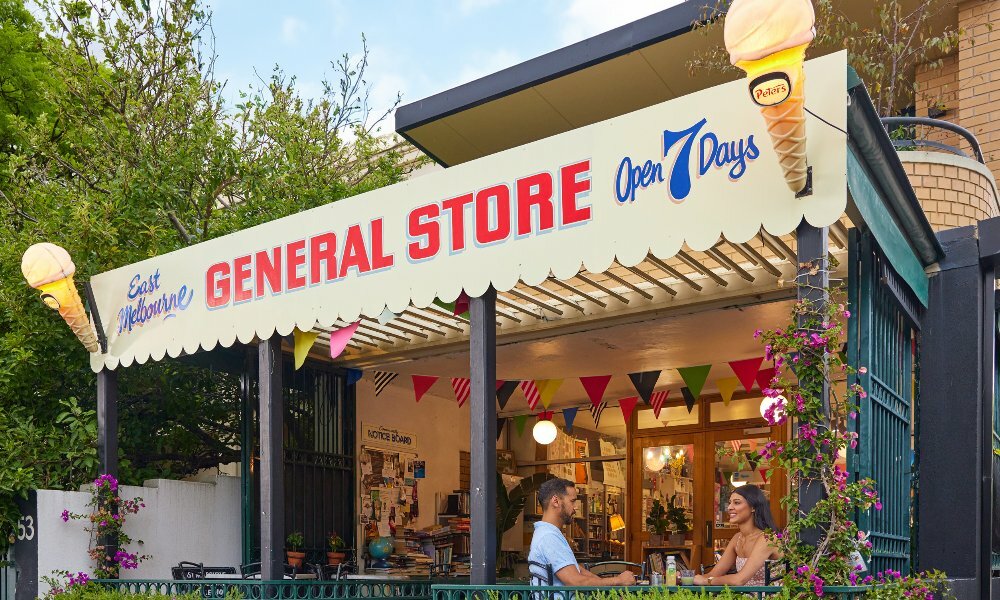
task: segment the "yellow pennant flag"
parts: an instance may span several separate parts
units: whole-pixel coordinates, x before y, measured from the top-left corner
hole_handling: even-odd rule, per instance
[[[539,393],[541,402],[543,407],[548,408],[557,389],[561,386],[563,379],[547,379],[543,380],[535,380],[535,384]]]
[[[293,332],[294,336],[294,365],[296,370],[301,368],[320,332],[307,331],[309,332],[302,332],[296,327]]]
[[[735,391],[740,384],[738,377],[730,377],[717,380],[716,385],[723,399],[724,405],[728,405],[730,402]]]

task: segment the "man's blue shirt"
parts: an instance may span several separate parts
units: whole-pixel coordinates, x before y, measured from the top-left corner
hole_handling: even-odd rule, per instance
[[[559,586],[564,585],[555,574],[564,567],[572,565],[579,571],[579,567],[574,554],[568,542],[560,529],[553,525],[544,521],[539,521],[534,524],[534,531],[527,560],[545,565],[551,565],[554,580],[553,585]],[[534,575],[542,576],[541,572]]]

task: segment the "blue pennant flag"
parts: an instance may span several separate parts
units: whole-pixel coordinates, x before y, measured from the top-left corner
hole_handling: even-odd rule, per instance
[[[572,433],[573,429],[573,421],[574,421],[578,411],[578,408],[575,407],[571,408],[565,408],[562,412],[565,423],[565,429],[566,433]]]

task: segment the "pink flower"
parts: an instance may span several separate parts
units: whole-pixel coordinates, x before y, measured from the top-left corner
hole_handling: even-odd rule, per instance
[[[876,501],[874,505],[877,511],[878,510],[882,510],[882,504],[880,501]]]
[[[857,414],[855,411],[851,411],[849,414],[849,416],[852,420],[857,418]]]
[[[859,367],[858,372],[861,374],[866,374],[868,371],[867,367],[861,366],[863,367]]]
[[[68,510],[64,509],[61,514],[61,518],[64,522],[68,522],[69,518],[70,520],[70,515]]]

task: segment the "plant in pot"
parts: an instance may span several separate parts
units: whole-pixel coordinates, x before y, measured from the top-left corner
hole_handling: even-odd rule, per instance
[[[664,536],[668,531],[670,522],[667,517],[667,513],[664,507],[660,501],[656,498],[653,502],[649,515],[645,521],[650,533],[650,545],[655,546],[662,545]]]
[[[666,512],[666,518],[673,526],[673,532],[669,537],[670,545],[676,546],[680,546],[684,544],[685,535],[690,529],[686,513],[683,507],[676,505],[677,496],[674,494],[670,498]]]
[[[331,532],[327,537],[327,543],[329,550],[327,553],[328,565],[338,565],[343,561],[346,555],[343,551],[345,547],[345,542],[337,532]]]
[[[305,553],[301,551],[304,544],[304,535],[300,532],[293,532],[286,537],[286,555],[288,564],[297,567],[301,567],[305,557]]]

